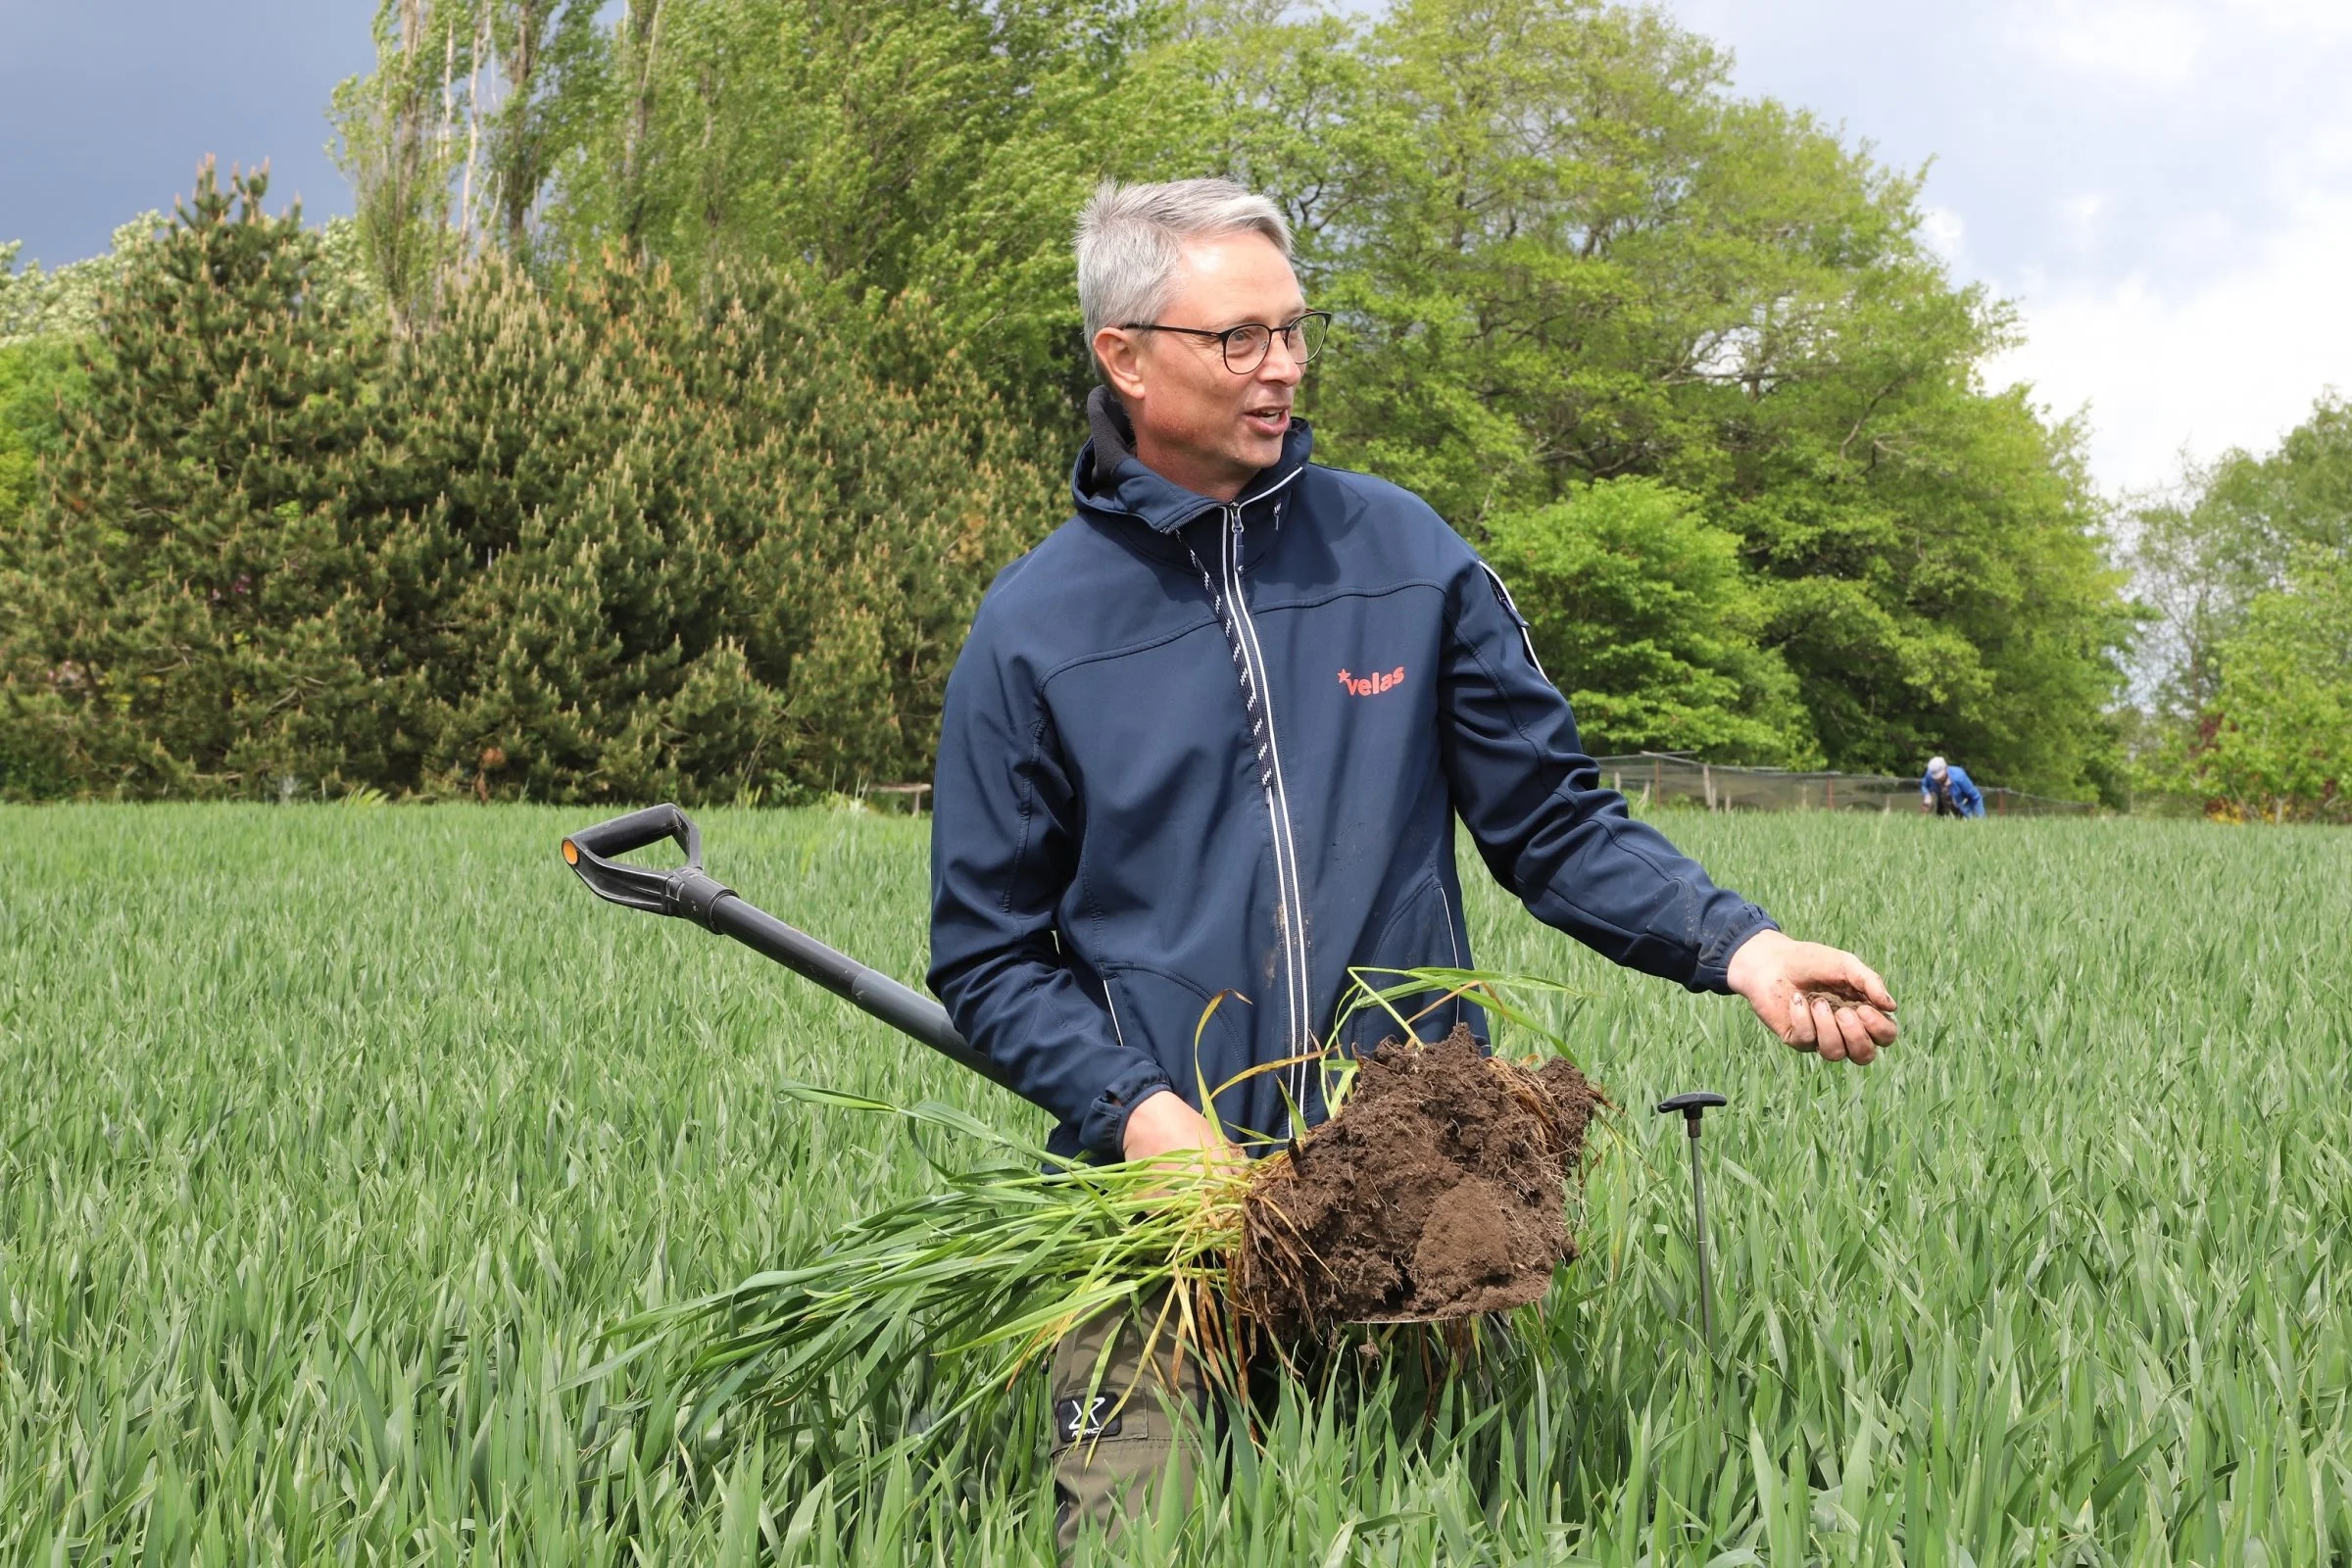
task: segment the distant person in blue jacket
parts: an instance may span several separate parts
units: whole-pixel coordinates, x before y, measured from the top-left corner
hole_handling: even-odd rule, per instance
[[[1055,1121],[1048,1146],[1059,1155],[1131,1160],[1196,1149],[1206,1158],[1242,1157],[1229,1139],[1282,1140],[1326,1115],[1309,1054],[1377,1044],[1385,1019],[1334,1022],[1352,970],[1474,965],[1454,853],[1459,821],[1494,876],[1537,916],[1620,963],[1706,992],[1740,994],[1776,1037],[1830,1061],[1868,1062],[1896,1033],[1887,987],[1853,954],[1785,936],[1766,912],[1710,878],[1604,786],[1500,579],[1424,501],[1382,479],[1315,465],[1294,397],[1330,321],[1302,298],[1284,218],[1272,203],[1223,179],[1100,190],[1077,229],[1078,295],[1101,378],[1070,482],[1074,516],[992,583],[947,687],[935,781],[931,983],[961,1032]],[[1135,1364],[1101,1334],[1074,1333],[1054,1358],[1054,1458],[1065,1551],[1083,1517],[1109,1521],[1165,1460],[1191,1458],[1147,1403],[1085,1396],[1099,1366]],[[1422,1017],[1432,1037],[1484,1018],[1459,1002]]]
[[[1984,797],[1965,770],[1938,756],[1931,759],[1921,784],[1923,808],[1938,816],[1977,818],[1984,815]]]

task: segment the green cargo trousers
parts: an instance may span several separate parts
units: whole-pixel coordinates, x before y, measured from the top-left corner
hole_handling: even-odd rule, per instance
[[[1110,1542],[1149,1502],[1164,1479],[1171,1506],[1189,1503],[1200,1464],[1207,1393],[1197,1356],[1171,1354],[1172,1330],[1163,1327],[1147,1364],[1143,1349],[1161,1308],[1162,1299],[1149,1299],[1138,1307],[1114,1309],[1079,1325],[1056,1344],[1048,1372],[1053,1423],[1051,1460],[1054,1480],[1057,1548],[1065,1564],[1090,1525]]]

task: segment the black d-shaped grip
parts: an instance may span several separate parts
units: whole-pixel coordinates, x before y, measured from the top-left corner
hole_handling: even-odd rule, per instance
[[[570,834],[568,841],[582,851],[599,858],[630,853],[669,837],[676,840],[692,864],[701,864],[699,828],[673,803],[647,808]]]
[[[567,836],[561,847],[565,861],[598,896],[623,906],[665,915],[684,915],[711,927],[710,911],[717,902],[732,891],[704,874],[699,828],[673,804],[664,804],[609,820]],[[610,858],[664,840],[674,839],[686,856],[685,865],[665,870],[617,863]]]

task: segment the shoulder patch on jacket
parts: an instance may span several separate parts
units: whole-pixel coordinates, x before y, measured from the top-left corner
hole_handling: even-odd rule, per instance
[[[1521,632],[1523,646],[1532,664],[1544,679],[1548,680],[1534,648],[1529,624],[1519,612],[1500,576],[1483,558],[1479,558],[1478,564],[1487,576],[1501,607]]]

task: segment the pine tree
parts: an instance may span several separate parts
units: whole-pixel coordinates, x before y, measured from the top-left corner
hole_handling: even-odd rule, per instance
[[[370,678],[366,653],[401,611],[353,497],[381,454],[368,406],[381,349],[353,319],[347,297],[319,289],[320,247],[293,213],[265,214],[266,174],[234,175],[224,190],[208,162],[169,235],[140,251],[100,304],[99,327],[84,350],[85,392],[67,409],[66,445],[24,528],[0,541],[0,714],[21,766],[55,788],[146,796],[270,794],[286,779],[382,776],[400,695]]]
[[[781,798],[927,773],[947,669],[990,570],[1045,525],[1052,492],[1042,473],[1004,456],[994,407],[915,301],[878,318],[772,273],[718,274],[690,296],[666,273],[609,258],[542,283],[493,263],[456,299],[446,329],[416,348],[402,392],[408,465],[439,491],[415,497],[399,559],[447,562],[455,575],[434,591],[459,647],[433,656],[426,765],[415,788],[573,800]],[[920,390],[898,387],[875,372],[877,357],[924,367]]]
[[[354,315],[348,291],[320,291],[318,246],[293,220],[265,217],[259,177],[220,190],[208,172],[178,224],[109,297],[68,447],[28,528],[0,545],[0,788],[22,793],[246,796],[368,785],[400,794],[606,802],[793,797],[927,773],[948,668],[990,572],[1052,521],[1054,491],[920,299],[878,310],[766,271],[711,272],[689,294],[666,272],[609,259],[540,278],[493,257],[454,288],[433,330],[401,338]]]

